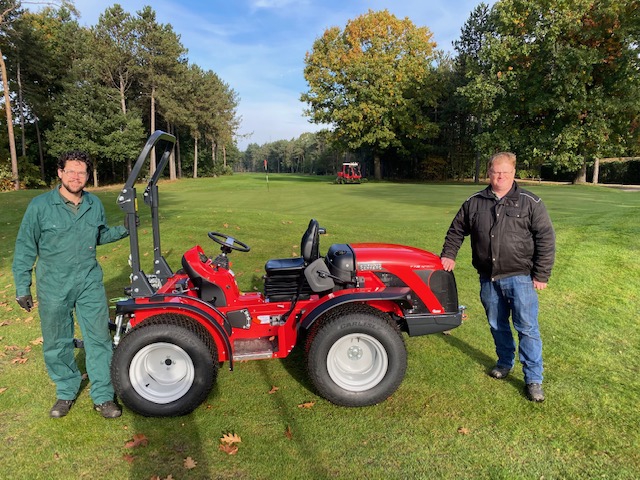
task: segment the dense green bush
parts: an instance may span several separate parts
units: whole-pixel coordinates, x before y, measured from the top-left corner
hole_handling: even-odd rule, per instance
[[[601,163],[599,169],[599,183],[640,184],[640,160],[630,160],[632,161],[621,162]]]

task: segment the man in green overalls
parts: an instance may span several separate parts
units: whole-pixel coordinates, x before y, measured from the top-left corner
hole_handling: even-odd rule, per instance
[[[58,162],[58,173],[61,183],[58,187],[33,199],[26,210],[17,237],[13,265],[13,273],[16,286],[16,299],[20,306],[28,311],[34,306],[31,294],[32,271],[37,258],[36,273],[37,297],[43,337],[44,360],[50,377],[56,384],[57,400],[50,412],[51,417],[58,418],[67,415],[77,396],[82,376],[76,364],[74,354],[74,311],[83,336],[88,377],[91,383],[90,394],[95,408],[105,419],[121,416],[121,409],[114,401],[114,391],[110,377],[110,366],[112,355],[112,341],[108,326],[109,316],[102,271],[96,257],[96,246],[116,241],[129,235],[126,226],[107,227],[104,208],[97,196],[83,190],[93,169],[87,153],[75,151],[62,155]]]

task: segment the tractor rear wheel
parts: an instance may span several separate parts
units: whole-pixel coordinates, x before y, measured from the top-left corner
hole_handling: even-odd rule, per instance
[[[320,395],[335,404],[342,406],[365,406],[377,404],[385,400],[396,391],[404,377],[407,365],[407,354],[402,335],[397,326],[389,316],[373,308],[360,305],[353,305],[328,314],[325,318],[318,320],[309,333],[306,344],[307,366],[310,378]]]
[[[128,408],[142,415],[153,417],[180,416],[191,412],[203,402],[210,392],[217,376],[218,362],[216,346],[211,336],[203,326],[185,316],[175,315],[159,315],[150,318],[124,335],[114,352],[111,367],[112,382],[117,395]]]

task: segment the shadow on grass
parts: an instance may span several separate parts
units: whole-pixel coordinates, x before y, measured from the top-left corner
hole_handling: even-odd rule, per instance
[[[305,360],[304,357],[304,338],[299,338],[295,347],[289,355],[281,360],[281,364],[293,379],[312,394],[316,395],[314,387],[310,381],[307,373]]]
[[[488,355],[482,351],[470,345],[466,342],[452,335],[443,335],[444,341],[448,344],[452,346],[471,359],[479,365],[484,368],[486,375],[492,369],[496,362],[495,358]],[[508,383],[524,397],[525,397],[524,390],[525,385],[523,380],[516,378],[513,374],[501,381]],[[516,369],[520,366],[516,361]]]
[[[288,436],[296,447],[301,458],[305,458],[308,472],[300,472],[300,477],[307,477],[317,479],[329,479],[334,477],[328,469],[322,465],[321,460],[316,453],[317,451],[316,442],[313,437],[308,436],[297,421],[294,408],[290,403],[285,401],[282,395],[275,394],[271,396],[280,413],[281,425],[283,433]],[[299,378],[302,356],[298,350],[298,355],[293,356],[300,357],[295,363],[290,361],[291,355],[283,360],[283,364],[296,380],[306,386]],[[272,377],[265,362],[258,362],[259,371],[264,380],[266,386],[276,385],[276,381]],[[305,468],[301,464],[299,468]]]
[[[130,463],[129,479],[134,480],[153,478],[181,478],[186,474],[190,478],[206,479],[215,478],[208,461],[210,452],[204,451],[209,448],[206,444],[206,436],[201,433],[196,420],[200,406],[194,412],[184,416],[161,418],[145,417],[124,409],[123,414],[125,421],[130,425],[128,429],[132,436],[138,434],[144,435],[148,441],[148,446],[131,449],[130,453],[133,457]],[[219,394],[215,383],[213,389],[205,403],[212,402]]]

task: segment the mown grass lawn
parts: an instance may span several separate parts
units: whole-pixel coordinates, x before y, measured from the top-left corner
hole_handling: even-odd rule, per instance
[[[167,478],[181,479],[468,478],[514,479],[637,478],[640,467],[640,359],[640,193],[602,187],[534,184],[528,187],[544,199],[557,231],[557,262],[548,289],[540,293],[547,402],[535,405],[525,399],[520,365],[508,381],[495,381],[485,374],[494,362],[493,346],[479,299],[477,275],[470,265],[470,246],[463,246],[456,268],[460,302],[468,307],[468,320],[451,334],[406,338],[410,364],[404,382],[394,396],[378,406],[358,409],[338,408],[316,395],[308,382],[299,351],[286,359],[238,363],[232,373],[224,366],[209,400],[189,416],[150,420],[126,410],[120,419],[106,421],[93,411],[86,384],[70,414],[61,420],[47,418],[56,392],[44,368],[37,312],[25,313],[15,304],[11,265],[16,233],[27,203],[38,191],[0,193],[0,394],[0,479],[128,478],[132,479]],[[242,290],[260,290],[265,260],[299,254],[299,240],[312,216],[329,232],[320,239],[323,253],[331,243],[377,241],[412,245],[439,253],[449,223],[462,202],[480,186],[465,184],[422,184],[370,183],[358,185],[334,185],[331,178],[270,175],[268,186],[261,175],[237,175],[225,178],[164,182],[160,186],[162,248],[170,265],[177,271],[183,251],[198,242],[210,255],[218,249],[207,237],[207,230],[223,231],[252,246],[251,253],[232,253],[233,267]],[[128,240],[98,247],[109,297],[119,297],[128,281]],[[153,258],[146,206],[140,201],[142,221],[142,267]],[[123,218],[115,202],[119,188],[98,189],[112,224]],[[233,432],[243,439],[235,456],[219,450],[220,436]],[[149,445],[129,449],[124,446],[137,434],[145,435]],[[78,351],[78,361],[83,365],[84,352]]]

